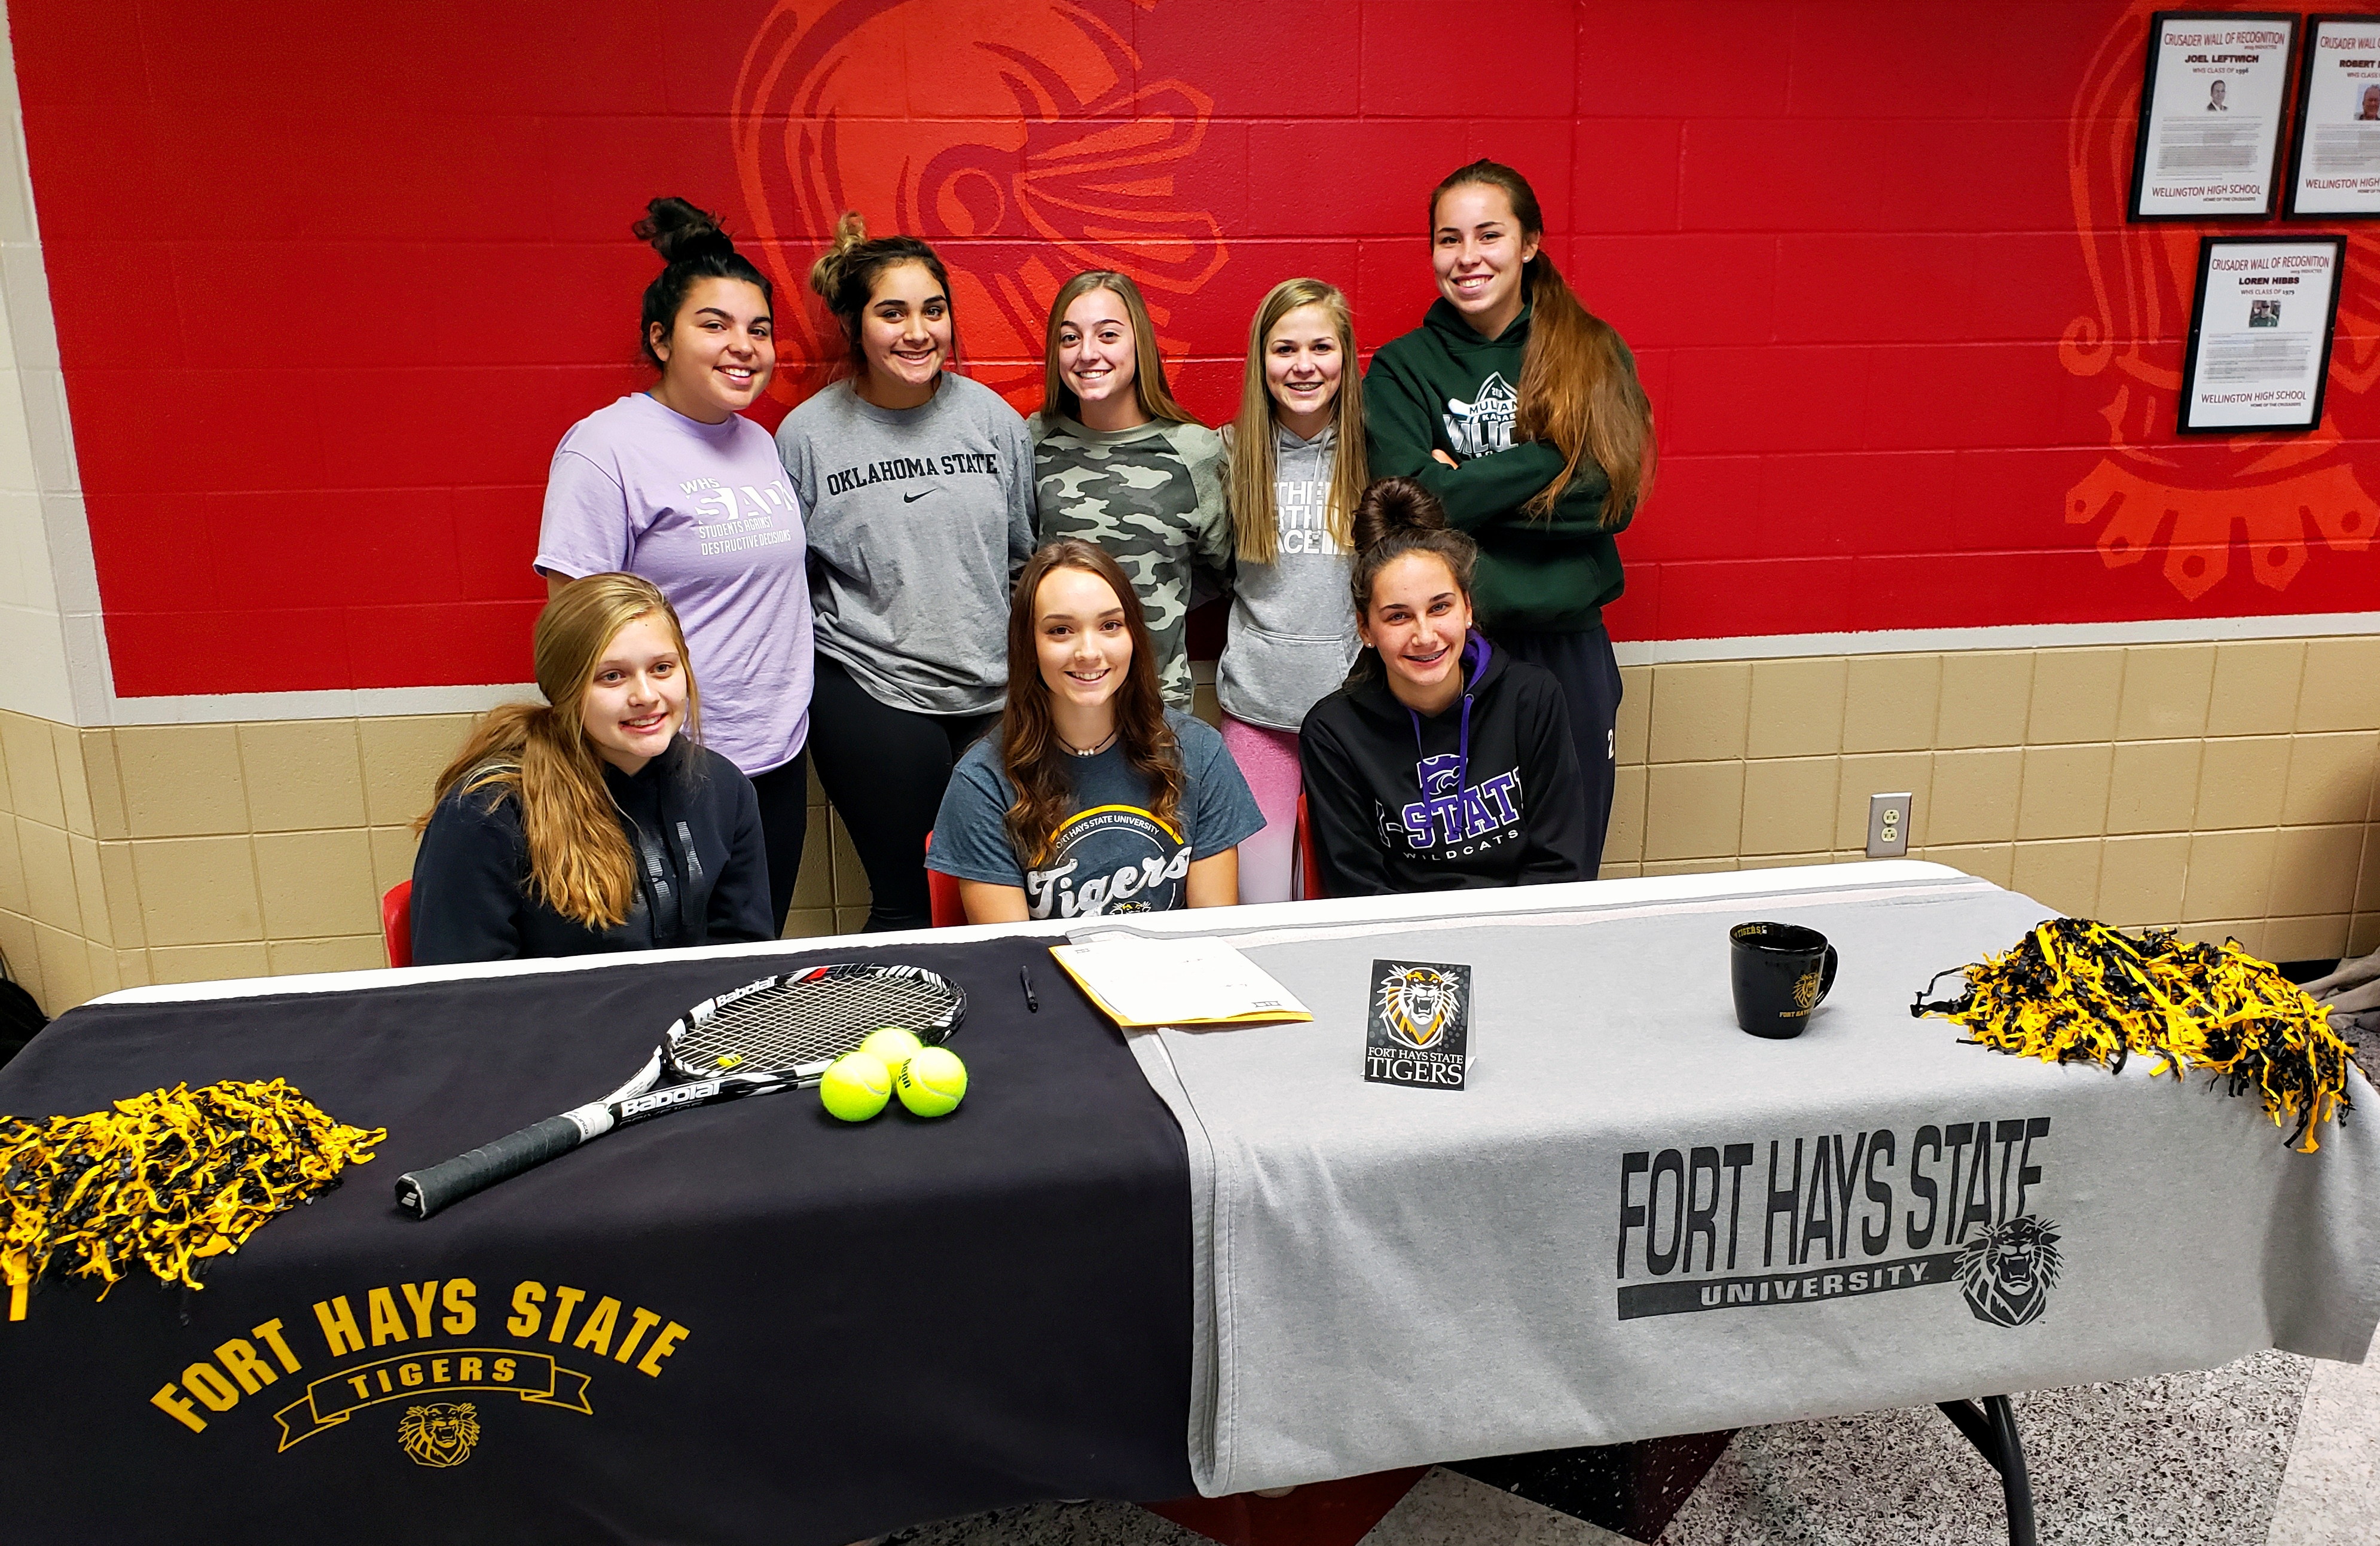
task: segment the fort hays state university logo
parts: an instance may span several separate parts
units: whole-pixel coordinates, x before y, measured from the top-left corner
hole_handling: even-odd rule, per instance
[[[1438,1045],[1447,1026],[1459,1016],[1463,993],[1459,980],[1437,968],[1396,966],[1385,975],[1378,988],[1379,1015],[1391,1038],[1409,1050],[1428,1050]]]
[[[442,1468],[458,1466],[468,1458],[480,1435],[475,1404],[437,1404],[407,1406],[397,1427],[398,1445],[419,1465]]]
[[[1457,1090],[1465,1087],[1469,1056],[1470,968],[1465,965],[1439,963],[1402,963],[1376,960],[1372,964],[1373,992],[1366,1028],[1365,1077],[1366,1081]]]
[[[2046,1307],[2048,1291],[2055,1286],[2062,1265],[2054,1222],[2017,1215],[1974,1237],[1960,1249],[1954,1270],[1969,1306],[1978,1320],[2010,1329],[2038,1319]]]

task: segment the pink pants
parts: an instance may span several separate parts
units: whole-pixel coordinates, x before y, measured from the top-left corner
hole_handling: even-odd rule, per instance
[[[1259,726],[1238,720],[1226,712],[1221,715],[1220,732],[1267,823],[1263,830],[1238,846],[1238,900],[1244,904],[1291,900],[1296,810],[1301,788],[1298,734]]]

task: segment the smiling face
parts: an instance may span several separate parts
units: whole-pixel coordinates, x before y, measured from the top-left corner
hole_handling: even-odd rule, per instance
[[[1148,420],[1140,407],[1137,390],[1137,347],[1132,321],[1123,297],[1110,289],[1094,286],[1072,300],[1061,320],[1057,340],[1060,380],[1078,399],[1078,418],[1086,426],[1101,430],[1130,428]]]
[[[1344,358],[1335,321],[1322,305],[1311,303],[1287,311],[1267,335],[1264,358],[1267,387],[1280,421],[1303,439],[1311,439],[1328,424],[1344,370]]]
[[[1538,238],[1523,231],[1505,189],[1491,184],[1464,182],[1444,191],[1433,211],[1432,254],[1439,292],[1484,338],[1498,337],[1522,310],[1524,265],[1538,252]]]
[[[1368,603],[1357,625],[1362,641],[1378,651],[1392,695],[1410,708],[1434,714],[1461,696],[1461,655],[1472,620],[1472,609],[1446,562],[1432,553],[1407,553],[1388,563],[1375,577]]]
[[[673,410],[705,422],[719,423],[751,406],[764,389],[775,365],[775,349],[770,303],[760,288],[746,280],[710,277],[691,284],[667,337],[659,323],[651,326],[650,343],[662,364],[662,376],[651,395]]]
[[[1105,578],[1088,570],[1058,566],[1042,578],[1035,599],[1033,622],[1040,676],[1050,694],[1053,717],[1061,734],[1079,748],[1098,742],[1111,727],[1112,700],[1126,679],[1134,647],[1122,603]],[[1102,711],[1111,721],[1095,735],[1083,736]]]
[[[892,264],[879,274],[860,320],[860,347],[866,366],[868,400],[882,408],[916,407],[931,396],[953,347],[953,333],[950,300],[942,285],[923,263],[910,262]]]
[[[686,719],[687,696],[682,654],[665,616],[649,613],[624,625],[608,644],[581,699],[582,725],[600,758],[626,773],[635,774],[666,748]]]

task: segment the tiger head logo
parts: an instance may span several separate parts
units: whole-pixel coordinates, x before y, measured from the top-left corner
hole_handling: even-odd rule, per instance
[[[1803,975],[1796,982],[1792,991],[1792,996],[1797,1008],[1805,1014],[1815,1007],[1821,994],[1823,975],[1820,969],[1814,968]]]
[[[1381,1016],[1392,1039],[1410,1048],[1422,1051],[1434,1045],[1459,1010],[1459,988],[1453,980],[1432,968],[1392,967],[1378,990]]]
[[[399,1445],[418,1465],[442,1468],[458,1466],[468,1459],[481,1436],[474,1403],[408,1406],[399,1422],[397,1435]]]
[[[2058,1247],[2059,1236],[2053,1223],[2021,1214],[1980,1235],[1961,1248],[1954,1271],[1972,1311],[1980,1320],[2010,1329],[2032,1322],[2043,1314],[2048,1292],[2056,1284],[2063,1263]]]

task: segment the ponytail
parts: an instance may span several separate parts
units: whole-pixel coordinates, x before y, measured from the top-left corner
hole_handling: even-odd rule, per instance
[[[1544,442],[1562,455],[1565,463],[1552,481],[1522,506],[1532,517],[1548,517],[1585,460],[1597,464],[1609,480],[1598,524],[1607,530],[1624,523],[1648,493],[1657,456],[1651,407],[1624,345],[1610,325],[1587,311],[1560,274],[1543,245],[1544,223],[1540,207],[1526,179],[1511,167],[1484,158],[1451,173],[1431,195],[1432,221],[1439,197],[1454,187],[1479,183],[1505,192],[1524,238],[1539,242],[1539,251],[1526,265],[1524,285],[1533,313],[1517,390],[1516,442]]]
[[[1522,368],[1514,431],[1516,441],[1546,441],[1566,458],[1553,481],[1523,506],[1532,517],[1548,517],[1585,459],[1604,470],[1609,483],[1598,523],[1607,530],[1621,523],[1640,504],[1650,480],[1655,455],[1650,405],[1618,332],[1584,308],[1542,248],[1528,266],[1533,318]]]

